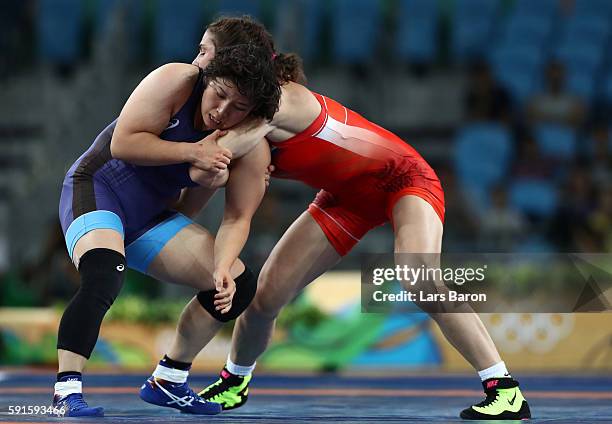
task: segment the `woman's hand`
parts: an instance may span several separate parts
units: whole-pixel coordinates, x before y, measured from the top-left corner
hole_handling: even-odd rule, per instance
[[[227,131],[216,130],[211,134],[196,143],[192,143],[188,144],[191,150],[189,156],[189,162],[195,167],[204,171],[215,172],[226,170],[231,160],[232,156],[231,151],[218,145],[218,139],[226,134]]]
[[[270,164],[266,169],[264,179],[266,188],[269,187],[270,183],[271,175],[275,169],[274,165]]]
[[[218,293],[214,295],[215,300],[214,303],[216,310],[223,314],[229,312],[232,306],[232,300],[236,290],[236,285],[228,269],[218,269],[214,271],[213,276],[215,287]]]

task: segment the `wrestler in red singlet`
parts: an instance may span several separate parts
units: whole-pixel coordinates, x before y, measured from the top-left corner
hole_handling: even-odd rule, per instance
[[[359,240],[371,229],[392,219],[392,210],[396,200],[405,195],[415,195],[421,197],[432,206],[444,223],[444,193],[438,178],[433,170],[415,149],[394,134],[373,123],[328,97],[313,93],[321,105],[321,112],[311,125],[299,134],[283,142],[271,143],[273,150],[273,163],[276,167],[273,177],[298,180],[321,190],[307,210],[319,224],[334,247],[340,255],[346,255]]]

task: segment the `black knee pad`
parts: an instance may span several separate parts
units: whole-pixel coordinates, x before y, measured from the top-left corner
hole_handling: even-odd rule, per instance
[[[197,295],[197,299],[205,310],[212,316],[219,321],[223,322],[227,322],[237,318],[250,304],[255,295],[257,287],[257,278],[248,267],[245,266],[245,271],[240,275],[234,279],[236,286],[236,291],[232,300],[232,307],[227,313],[223,314],[215,309],[214,301],[214,297],[217,292],[216,289],[205,291],[200,291]]]
[[[126,267],[125,256],[113,250],[99,248],[88,251],[81,257],[79,265],[79,272],[81,279],[81,286],[70,302],[62,317],[59,327],[57,348],[73,352],[89,358],[97,340],[101,323],[106,313],[118,295],[123,284]]]

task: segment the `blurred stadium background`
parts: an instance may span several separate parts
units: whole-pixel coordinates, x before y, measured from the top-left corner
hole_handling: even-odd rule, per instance
[[[131,90],[149,71],[166,62],[192,60],[206,23],[219,14],[250,14],[264,23],[275,37],[279,51],[296,51],[303,57],[310,88],[326,94],[403,137],[433,165],[446,191],[445,252],[609,252],[612,245],[612,0],[3,0],[0,13],[0,362],[4,366],[54,366],[57,323],[64,307],[78,286],[78,276],[69,261],[56,214],[63,174],[105,125],[116,117]],[[436,327],[424,315],[359,314],[359,270],[361,253],[391,252],[393,240],[389,226],[374,230],[334,271],[326,274],[286,309],[280,317],[275,342],[260,364],[267,369],[320,370],[386,369],[468,371],[468,366],[443,340]],[[511,370],[611,373],[612,369],[612,314],[510,314],[484,317]],[[162,354],[182,306],[191,295],[190,290],[165,285],[133,272],[106,320],[90,367],[148,370]],[[274,180],[258,213],[242,259],[259,269],[276,241],[312,198],[314,191],[296,183]],[[227,355],[231,328],[227,328],[199,357],[195,368],[217,370]],[[218,195],[198,220],[214,232],[222,214],[222,195]]]

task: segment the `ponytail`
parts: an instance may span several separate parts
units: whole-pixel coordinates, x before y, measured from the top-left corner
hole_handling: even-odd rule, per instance
[[[273,59],[275,66],[277,77],[281,84],[284,84],[288,82],[295,82],[301,84],[305,84],[307,80],[303,68],[302,59],[295,53],[280,53],[274,55]]]

